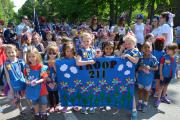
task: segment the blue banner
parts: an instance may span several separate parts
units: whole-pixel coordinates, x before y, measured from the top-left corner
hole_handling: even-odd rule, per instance
[[[111,106],[116,107],[120,109],[122,108],[130,110],[132,110],[134,91],[134,78],[135,74],[134,67],[133,63],[125,59],[119,58],[99,58],[95,60],[97,62],[93,65],[80,66],[76,66],[76,63],[74,59],[71,60],[67,59],[57,60],[56,62],[56,66],[57,78],[60,95],[61,102],[62,106],[83,106],[90,107]]]

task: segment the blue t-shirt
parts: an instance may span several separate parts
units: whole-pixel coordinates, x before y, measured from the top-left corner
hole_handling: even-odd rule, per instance
[[[174,78],[175,77],[177,64],[179,60],[179,57],[178,56],[170,57],[169,55],[165,54],[161,59],[161,64],[163,64],[162,72],[163,76],[163,77],[168,78]]]
[[[88,60],[92,60],[95,56],[95,50],[93,49],[92,48],[87,50],[88,49],[80,48],[78,51],[78,55],[82,57],[82,60],[87,61]]]
[[[159,71],[160,61],[162,57],[165,53],[164,49],[163,51],[153,50],[152,53],[152,55],[156,57],[157,61],[159,62],[158,67],[157,73],[159,74]]]
[[[138,83],[144,86],[148,86],[152,84],[152,82],[154,79],[154,71],[152,70],[149,71],[149,73],[145,73],[143,70],[139,70],[138,73]],[[151,55],[150,56],[149,58],[140,58],[138,63],[138,67],[143,66],[150,66],[151,68],[154,67],[158,66],[158,62],[155,56]]]

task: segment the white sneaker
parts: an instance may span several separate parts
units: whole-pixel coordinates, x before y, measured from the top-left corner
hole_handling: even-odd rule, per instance
[[[106,106],[106,110],[108,111],[112,109],[111,108],[110,106]]]

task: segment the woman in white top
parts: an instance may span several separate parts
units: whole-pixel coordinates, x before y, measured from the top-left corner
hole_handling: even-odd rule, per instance
[[[159,16],[154,16],[153,20],[152,21],[152,32],[150,32],[154,35],[155,39],[158,35],[159,36],[160,31],[159,22],[159,18],[160,20]]]
[[[112,26],[110,30],[111,34],[112,34],[115,33],[113,34],[125,35],[126,34],[125,23],[125,18],[124,17],[120,17],[118,21],[118,24],[116,26]]]
[[[160,19],[160,26],[161,24],[160,29],[160,35],[165,37],[165,42],[164,46],[168,46],[167,45],[172,43],[173,41],[173,27],[168,23],[169,21],[169,13],[167,12],[163,12],[162,14],[161,12]]]
[[[145,24],[143,22],[144,16],[142,14],[138,14],[136,17],[137,22],[135,24],[133,28],[133,31],[136,37],[137,41],[137,47],[139,50],[140,51],[141,51],[141,47],[144,42],[145,27]]]

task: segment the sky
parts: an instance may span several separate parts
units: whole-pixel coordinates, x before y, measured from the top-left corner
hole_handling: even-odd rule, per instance
[[[16,7],[13,8],[15,12],[18,12],[18,9],[22,7],[22,6],[25,2],[27,0],[11,0],[14,1],[14,6]]]

